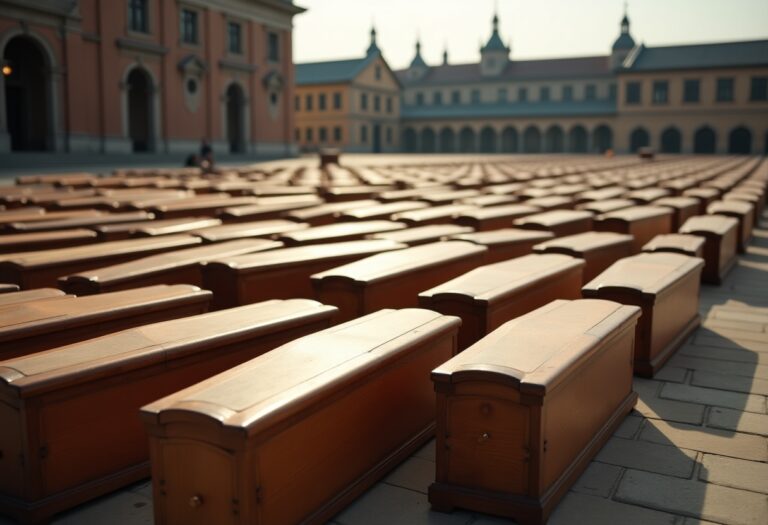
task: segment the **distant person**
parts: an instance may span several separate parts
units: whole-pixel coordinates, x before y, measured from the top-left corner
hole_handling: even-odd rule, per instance
[[[193,153],[188,156],[185,161],[185,167],[200,167],[200,159],[198,155]]]
[[[206,138],[201,139],[200,154],[200,158],[199,162],[204,171],[208,172],[212,172],[214,167],[213,150],[210,144]]]

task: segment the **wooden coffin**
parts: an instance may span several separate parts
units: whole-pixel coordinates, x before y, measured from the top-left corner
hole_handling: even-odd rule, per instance
[[[565,254],[585,261],[585,267],[583,273],[583,284],[591,280],[619,259],[630,256],[632,252],[633,237],[629,235],[610,232],[589,232],[580,234],[552,239],[537,245],[533,248],[534,253],[540,253]]]
[[[477,268],[451,280],[418,294],[420,307],[460,317],[462,322],[459,332],[458,347],[460,351],[468,347],[507,321],[531,311],[556,299],[577,299],[581,298],[582,274],[585,264],[583,260],[560,254],[532,254]]]
[[[256,197],[228,197],[210,198],[206,196],[167,202],[159,205],[151,206],[150,209],[158,217],[162,219],[168,219],[200,215],[215,215],[226,209],[253,205],[257,202]]]
[[[712,188],[698,187],[697,188],[693,188],[683,191],[683,196],[696,198],[699,202],[699,214],[704,215],[709,204],[719,198],[720,192],[716,189]]]
[[[632,253],[639,253],[645,244],[657,235],[671,233],[673,211],[667,207],[647,206],[636,206],[607,213],[596,218],[594,227],[596,231],[612,232],[632,235],[634,239]]]
[[[598,215],[630,207],[635,206],[634,201],[627,199],[608,199],[610,200],[585,202],[576,207],[579,209],[586,210]]]
[[[666,234],[664,235],[658,235],[643,247],[642,251],[651,253],[658,252],[666,252],[677,253],[691,257],[696,257],[704,259],[704,247],[706,239],[700,236],[685,234]]]
[[[0,307],[0,360],[21,356],[50,349],[144,324],[199,314],[207,311],[211,293],[189,285],[159,285],[150,287],[85,297],[66,296],[55,298],[46,298]]]
[[[521,525],[544,524],[554,508],[634,406],[637,396],[632,389],[632,358],[634,330],[639,314],[638,308],[600,300],[556,301],[508,322],[471,347],[434,370],[432,374],[437,400],[436,459],[436,480],[429,488],[429,500],[434,510],[449,511],[456,507],[510,517]]]
[[[366,240],[340,243],[333,243],[305,246],[275,250],[261,253],[210,261],[203,265],[203,287],[214,292],[211,309],[226,308],[275,298],[284,299],[299,297],[310,298],[314,296],[310,279],[310,275],[376,254],[393,250],[404,249],[406,245],[384,240]]]
[[[479,196],[480,192],[474,189],[463,189],[461,190],[456,190],[436,192],[431,192],[420,197],[419,199],[433,206],[443,205],[453,203],[464,199]]]
[[[38,289],[19,291],[15,291],[7,293],[0,293],[0,308],[13,304],[17,304],[31,301],[35,301],[45,299],[64,297],[65,293],[60,290],[52,288],[40,288]]]
[[[380,233],[369,236],[372,239],[384,239],[412,246],[436,242],[448,237],[465,233],[471,233],[473,228],[451,224],[438,224],[436,225],[425,226],[390,232]]]
[[[455,216],[476,209],[476,207],[467,205],[457,204],[438,206],[396,214],[392,216],[392,220],[401,222],[405,224],[409,227],[425,226],[430,225],[452,223]]]
[[[623,196],[627,191],[625,188],[616,186],[604,187],[606,188],[588,190],[583,192],[578,193],[575,197],[576,204],[581,204],[591,202],[598,202],[617,199]]]
[[[151,213],[141,211],[135,212],[121,213],[50,220],[36,220],[28,222],[13,222],[5,225],[4,231],[8,233],[30,233],[46,231],[66,230],[108,224],[113,224],[142,221],[151,221],[155,216]]]
[[[243,239],[212,245],[208,245],[163,253],[115,265],[90,270],[59,278],[59,288],[71,294],[81,296],[129,289],[158,284],[185,284],[202,286],[202,273],[200,264],[210,260],[259,252],[282,247],[282,242],[263,239]]]
[[[727,274],[737,262],[738,225],[738,219],[719,215],[702,215],[690,218],[678,231],[683,234],[688,234],[705,237],[704,254],[705,265],[702,274],[702,280],[707,283],[716,284],[721,284]]]
[[[538,213],[543,210],[538,207],[529,205],[527,204],[516,204],[483,208],[479,208],[462,213],[455,217],[454,223],[460,225],[473,228],[477,231],[486,231],[499,229],[513,226],[516,219]]]
[[[593,220],[593,213],[583,210],[555,210],[532,215],[519,219],[514,222],[515,226],[519,228],[553,232],[554,237],[560,237],[582,233],[592,230]]]
[[[765,194],[760,190],[755,190],[755,193],[750,191],[735,189],[734,191],[727,193],[722,196],[722,201],[742,201],[751,203],[754,207],[753,220],[753,226],[759,226],[759,220],[765,208]]]
[[[273,197],[260,199],[259,204],[227,208],[221,211],[216,215],[226,223],[239,222],[246,222],[279,218],[285,214],[292,211],[317,206],[323,204],[323,200],[319,197],[314,195],[287,197]]]
[[[676,231],[691,217],[699,214],[699,201],[692,197],[665,197],[653,201],[652,205],[667,207],[673,210],[671,231]]]
[[[47,250],[91,244],[97,241],[97,234],[91,230],[85,229],[74,229],[70,230],[65,230],[46,232],[12,234],[6,235],[0,235],[0,254],[42,250]]]
[[[429,207],[429,203],[412,200],[405,200],[386,203],[378,203],[374,205],[348,210],[338,215],[338,220],[343,221],[358,221],[385,220],[397,213],[421,209]]]
[[[625,198],[633,200],[637,205],[644,205],[651,204],[653,201],[655,206],[657,200],[670,196],[671,190],[658,187],[648,187],[650,188],[641,189],[628,192],[624,195]]]
[[[462,274],[484,263],[486,248],[462,241],[444,241],[376,255],[316,274],[311,277],[315,298],[326,304],[332,304],[339,307],[338,321],[342,322],[370,313],[382,308],[405,308],[418,306],[418,293]]]
[[[110,241],[123,240],[136,237],[146,237],[186,233],[192,230],[220,225],[220,220],[207,217],[190,217],[174,219],[156,220],[148,222],[136,222],[120,224],[95,226],[90,229],[96,232],[100,241]]]
[[[364,239],[368,235],[406,229],[406,224],[384,220],[346,222],[303,229],[285,233],[276,238],[288,246],[300,246],[314,244],[342,242]]]
[[[334,203],[324,204],[287,212],[284,218],[298,222],[308,223],[311,226],[317,226],[331,224],[334,222],[337,214],[358,208],[377,205],[380,202],[372,199],[364,199],[366,200],[349,201]]]
[[[280,219],[229,224],[194,230],[190,231],[189,233],[201,238],[205,243],[214,243],[239,239],[256,238],[270,238],[277,235],[305,229],[309,226],[304,223],[298,223],[291,221]]]
[[[482,232],[460,234],[452,236],[448,239],[467,241],[487,248],[485,263],[490,264],[533,253],[533,246],[547,240],[554,238],[553,232],[509,228],[497,230]]]
[[[96,217],[105,216],[104,212],[96,210],[77,210],[75,211],[41,213],[38,211],[32,211],[24,213],[0,213],[0,231],[5,232],[9,224],[14,223],[27,223],[35,221],[51,221],[61,219],[84,217]]]
[[[735,218],[739,221],[737,240],[738,238],[737,248],[740,253],[746,253],[746,248],[752,236],[752,230],[754,223],[755,208],[753,204],[743,201],[728,200],[730,201],[716,201],[710,204],[707,209],[707,214],[722,215]]]
[[[634,359],[634,370],[639,376],[652,377],[672,355],[698,325],[700,321],[698,311],[700,280],[704,260],[673,253],[642,253],[618,261],[582,288],[583,297],[611,300],[624,304],[642,307],[642,316],[637,326]]]
[[[3,294],[15,292],[19,291],[19,287],[17,284],[9,283],[4,283],[0,282],[0,294]]]
[[[51,250],[44,250],[33,252],[22,252],[0,256],[0,281],[15,282],[25,289],[44,287],[56,287],[58,277],[76,273],[96,267],[116,264],[155,254],[197,245],[201,243],[201,239],[187,235],[175,235],[144,239],[133,239]]]
[[[458,203],[469,205],[484,207],[490,207],[517,203],[520,200],[514,195],[502,195],[487,194],[478,196],[462,199]]]
[[[535,198],[525,201],[525,205],[534,206],[544,211],[559,210],[566,210],[573,209],[575,205],[573,198],[571,197],[560,195],[550,195],[548,196]]]
[[[424,310],[409,309],[400,311],[384,310],[297,340],[203,382],[143,407],[141,414],[150,437],[155,525],[192,525],[324,523],[434,435],[435,402],[428,379],[429,370],[455,355],[459,319]]]
[[[0,362],[0,424],[9,434],[0,463],[0,511],[25,521],[39,521],[55,513],[149,476],[149,453],[146,434],[136,412],[145,404],[201,381],[297,338],[328,327],[335,309],[310,300],[296,299],[288,301],[271,301],[229,310],[142,326],[33,355]]]

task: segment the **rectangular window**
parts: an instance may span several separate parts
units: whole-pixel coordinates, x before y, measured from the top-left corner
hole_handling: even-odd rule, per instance
[[[387,144],[391,145],[393,141],[393,131],[391,127],[387,127],[386,130],[386,140]]]
[[[689,103],[698,103],[700,99],[700,81],[697,79],[684,79],[683,101]]]
[[[655,104],[668,104],[668,81],[654,81],[653,83],[652,102]]]
[[[230,53],[237,54],[242,54],[242,29],[240,23],[230,22],[228,24],[228,49]]]
[[[734,78],[718,78],[716,85],[716,102],[730,102],[734,100]]]
[[[313,140],[313,132],[312,128],[307,128],[306,131],[306,141],[308,142],[312,142]]]
[[[609,85],[609,99],[613,101],[616,100],[617,96],[617,84],[613,83]]]
[[[640,82],[628,82],[626,85],[626,104],[641,104],[641,86]]]
[[[182,42],[189,44],[197,44],[199,36],[198,33],[198,12],[187,9],[182,9],[181,16],[181,26]]]
[[[277,62],[280,60],[279,45],[279,37],[278,33],[274,32],[268,32],[267,37],[267,57],[269,61],[273,62]]]
[[[334,93],[333,98],[333,106],[335,110],[340,110],[342,107],[342,94],[340,93]]]
[[[567,86],[563,86],[562,95],[562,100],[565,101],[569,101],[573,100],[573,87],[569,85],[565,85]]]
[[[471,91],[471,101],[472,103],[477,104],[481,102],[481,99],[480,90],[475,89]]]
[[[380,112],[381,110],[381,99],[379,95],[375,95],[374,98],[374,111],[376,112]]]
[[[528,92],[527,88],[523,87],[522,87],[518,89],[518,101],[521,102],[527,102],[528,98]]]
[[[386,112],[391,114],[393,111],[393,99],[392,97],[388,97],[386,100]]]
[[[295,139],[298,143],[301,139],[300,136],[300,130],[301,129],[297,128],[295,130]]]
[[[327,129],[324,127],[320,127],[319,130],[319,141],[323,143],[327,141]]]
[[[313,99],[312,95],[307,94],[305,98],[305,110],[310,112],[313,108]]]
[[[335,142],[341,142],[342,138],[342,128],[339,126],[337,126],[333,128],[333,137]]]
[[[437,91],[433,93],[433,104],[436,105],[442,105],[443,101],[442,96],[442,92],[438,91]]]
[[[501,103],[506,103],[508,99],[508,92],[506,88],[499,88],[498,93],[498,102]]]
[[[540,88],[540,101],[549,101],[550,99],[550,88],[546,86]]]
[[[300,100],[300,96],[295,96],[295,111],[300,111],[300,105],[301,107]]]
[[[360,103],[362,111],[363,110],[367,110],[368,108],[368,96],[366,93],[362,93],[361,96]]]
[[[750,101],[764,101],[768,100],[768,77],[752,77],[751,80]]]
[[[589,100],[589,101],[597,99],[596,98],[596,86],[593,84],[587,84],[585,88],[585,100]]]
[[[416,95],[416,105],[419,106],[423,106],[424,104],[424,94],[421,92],[417,92]]]
[[[321,111],[325,111],[327,106],[326,105],[326,94],[323,93],[318,95],[318,109]]]
[[[129,0],[129,27],[130,31],[144,33],[149,33],[148,1],[149,0]]]
[[[456,90],[452,92],[451,99],[452,104],[456,105],[461,104],[461,92],[457,90]]]
[[[362,125],[360,131],[361,135],[360,133],[361,141],[363,143],[367,143],[368,139],[368,128],[366,125]]]

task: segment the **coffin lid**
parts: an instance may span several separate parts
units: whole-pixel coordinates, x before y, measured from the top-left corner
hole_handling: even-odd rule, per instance
[[[157,221],[152,221],[142,226],[134,227],[133,230],[148,236],[167,235],[177,233],[185,233],[194,234],[198,229],[218,226],[222,224],[221,219],[211,218],[199,218],[195,220],[186,219],[182,221],[177,220],[176,224],[156,224]]]
[[[5,247],[10,246],[21,245],[25,243],[48,242],[80,239],[82,240],[95,239],[97,235],[94,231],[87,229],[72,229],[66,230],[47,231],[31,233],[23,233],[4,235],[0,235],[0,251]]]
[[[426,208],[430,206],[430,203],[419,201],[412,200],[408,201],[395,201],[387,203],[379,203],[365,207],[358,207],[343,213],[342,217],[348,218],[361,219],[384,216],[402,212]]]
[[[417,198],[431,193],[437,191],[449,191],[452,187],[441,185],[436,185],[432,186],[399,190],[386,191],[379,194],[377,198],[384,201]]]
[[[436,242],[395,251],[377,254],[312,276],[312,281],[318,281],[324,279],[342,279],[360,283],[372,283],[411,272],[438,266],[469,257],[479,256],[487,251],[486,247],[462,241],[452,241]]]
[[[372,199],[366,199],[362,200],[348,201],[333,203],[329,203],[293,211],[285,215],[295,220],[306,220],[327,215],[332,215],[336,213],[354,209],[356,208],[375,205],[380,202]]]
[[[165,308],[168,304],[196,303],[209,300],[212,294],[195,286],[179,284],[180,285],[159,285],[133,289],[129,290],[61,300],[46,299],[0,308],[0,342],[6,342],[73,327],[92,324],[126,316],[147,313],[157,309]]]
[[[19,222],[44,221],[66,218],[83,217],[102,217],[108,214],[98,210],[69,210],[67,211],[59,211],[42,213],[38,212],[20,213],[16,213],[0,214],[0,224],[14,223]]]
[[[109,214],[90,217],[76,217],[51,220],[36,220],[29,222],[14,222],[8,225],[8,229],[16,231],[43,231],[57,229],[66,229],[96,225],[144,220],[149,221],[156,217],[151,213],[143,211],[132,212]]]
[[[165,236],[115,241],[65,248],[27,252],[3,255],[0,264],[11,264],[26,268],[41,268],[84,259],[91,259],[95,260],[123,254],[135,254],[168,248],[193,246],[202,242],[199,238],[189,235],[170,235]]]
[[[331,318],[338,308],[307,299],[269,300],[268,301],[226,310],[141,326],[42,352],[0,362],[0,387],[13,387],[22,397],[110,375],[119,375],[129,370],[186,357],[199,351],[264,336],[296,326]]]
[[[534,251],[539,252],[545,252],[550,251],[554,253],[562,250],[572,253],[583,254],[583,253],[603,248],[622,244],[631,245],[634,239],[632,235],[609,232],[587,232],[578,234],[556,238],[534,246]]]
[[[453,236],[451,240],[461,240],[487,246],[493,246],[529,242],[541,241],[554,238],[553,232],[534,230],[529,230],[513,228],[504,228],[495,230],[462,234]]]
[[[515,195],[507,194],[482,194],[480,195],[459,200],[459,203],[464,204],[478,206],[490,206],[505,205],[519,202],[519,198]]]
[[[200,246],[192,248],[162,253],[123,263],[86,271],[60,278],[59,281],[67,283],[88,282],[115,284],[161,272],[182,268],[216,258],[234,256],[278,248],[284,246],[281,242],[264,239],[243,239],[223,243]]]
[[[746,215],[752,212],[754,208],[754,205],[746,201],[734,200],[729,200],[725,201],[716,201],[709,204],[706,211],[711,214],[726,213],[732,213],[742,215]]]
[[[548,196],[537,197],[526,201],[526,204],[542,208],[558,206],[564,204],[569,204],[573,203],[573,198],[569,196],[559,195],[546,195]],[[553,187],[550,191],[554,191]]]
[[[634,201],[627,199],[607,199],[609,200],[598,201],[594,201],[582,204],[581,207],[586,210],[596,213],[606,213],[625,208],[632,207],[636,205]]]
[[[104,233],[131,231],[148,231],[168,233],[172,233],[185,232],[189,229],[198,228],[216,224],[221,224],[221,220],[208,217],[183,217],[185,218],[163,219],[158,219],[147,222],[145,221],[93,226],[91,229],[97,232]]]
[[[71,295],[66,295],[62,290],[51,288],[39,288],[37,289],[26,290],[0,294],[0,308],[13,304],[15,304],[43,299],[58,298],[75,298]]]
[[[312,261],[325,260],[350,257],[356,255],[364,256],[376,254],[387,251],[405,249],[407,245],[388,240],[363,240],[346,242],[317,244],[280,249],[266,252],[214,260],[208,262],[209,265],[223,265],[234,269],[252,271],[261,271],[279,267],[287,267],[305,264]]]
[[[458,215],[459,219],[464,218],[468,218],[480,220],[507,217],[519,217],[527,215],[531,215],[542,211],[540,207],[524,204],[511,204],[505,205],[482,208],[475,209]]]
[[[420,297],[451,297],[472,302],[492,303],[513,295],[519,294],[523,290],[536,287],[560,274],[586,266],[584,261],[567,255],[555,254],[531,254],[520,257],[476,268],[460,276],[419,294]]]
[[[403,230],[375,234],[370,237],[374,239],[387,239],[396,242],[408,244],[424,240],[432,239],[437,240],[444,237],[465,233],[469,233],[475,230],[470,227],[451,224],[439,224],[437,225],[430,225],[411,228]]]
[[[601,289],[609,288],[613,289],[632,290],[647,296],[656,296],[667,289],[673,283],[694,271],[700,271],[704,264],[703,259],[674,253],[659,252],[657,253],[643,253],[618,260],[602,273],[585,285],[582,289],[584,294],[596,293]]]
[[[643,251],[654,251],[663,248],[675,248],[689,252],[695,252],[703,246],[706,240],[704,237],[688,234],[662,234],[657,235],[642,248]]]
[[[473,189],[461,189],[463,190],[433,191],[426,194],[419,198],[429,202],[443,202],[451,200],[455,200],[472,197],[480,195],[480,191]]]
[[[273,203],[228,207],[222,210],[221,214],[225,216],[238,217],[258,216],[269,213],[274,213],[282,211],[290,211],[302,208],[311,207],[323,202],[319,197],[311,196],[315,200],[312,202],[293,202]]]
[[[592,218],[594,214],[585,210],[552,210],[521,218],[515,221],[516,225],[527,224],[536,224],[544,226],[554,226],[574,221]]]
[[[670,194],[670,191],[666,189],[657,187],[649,187],[651,188],[646,188],[632,191],[627,193],[626,197],[630,198],[639,199],[647,201],[652,201],[657,199],[662,198]]]
[[[585,191],[577,194],[577,197],[583,199],[587,199],[591,201],[601,201],[615,198],[625,194],[627,189],[617,186],[612,186],[604,188]]]
[[[729,230],[738,228],[738,219],[723,215],[703,215],[691,217],[687,220],[679,230],[680,233],[704,233],[709,232],[724,236]]]
[[[207,198],[201,195],[201,198],[183,199],[176,201],[171,201],[152,207],[154,209],[162,212],[184,210],[192,210],[200,208],[207,208],[237,206],[253,204],[257,202],[257,197],[232,197],[228,195],[226,197],[212,198]]]
[[[438,218],[456,216],[478,208],[475,206],[460,204],[450,204],[452,205],[436,206],[396,214],[391,218],[394,220],[404,220],[416,222],[420,222]]]
[[[201,238],[208,242],[220,242],[235,239],[250,237],[264,237],[304,229],[306,229],[309,225],[305,223],[299,223],[292,221],[281,219],[267,220],[220,225],[199,229],[189,231],[190,234]]]
[[[686,196],[691,196],[708,198],[717,197],[720,193],[720,191],[714,188],[700,187],[684,190],[683,195]]]
[[[408,356],[416,346],[440,336],[456,332],[460,319],[423,309],[390,310],[384,309],[337,326],[300,338],[207,380],[143,407],[142,416],[146,422],[161,424],[180,422],[198,422],[227,427],[253,435],[293,416],[375,374],[394,361]]]
[[[611,301],[588,299],[572,300],[556,300],[527,314],[507,322],[432,372],[434,383],[457,383],[467,381],[486,381],[505,384],[526,394],[543,396],[571,374],[578,373],[578,363],[589,358],[590,354],[613,335],[639,318],[641,308],[634,306],[626,306]]]
[[[698,207],[700,201],[692,197],[679,196],[675,197],[663,197],[652,202],[652,205],[657,206],[666,206],[678,209],[682,209],[690,207]]]
[[[350,236],[372,234],[381,232],[405,229],[407,226],[402,223],[383,220],[375,220],[371,221],[361,221],[337,223],[309,228],[285,234],[279,237],[281,240],[301,243],[321,241],[324,239],[344,238]]]
[[[669,208],[660,206],[642,205],[640,206],[634,206],[611,211],[600,216],[598,220],[616,220],[626,222],[631,222],[667,215],[672,215],[673,212]]]

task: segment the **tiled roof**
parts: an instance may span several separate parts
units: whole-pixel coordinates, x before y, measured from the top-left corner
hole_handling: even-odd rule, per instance
[[[436,66],[431,68],[424,77],[418,80],[406,79],[405,70],[396,72],[401,82],[407,86],[416,84],[422,85],[470,83],[517,80],[522,79],[550,79],[606,76],[611,74],[610,61],[608,56],[534,60],[510,61],[505,69],[500,75],[493,77],[481,76],[480,65],[476,63]]]
[[[459,104],[451,105],[425,105],[421,106],[403,105],[401,109],[401,116],[402,120],[417,119],[437,119],[515,117],[536,117],[593,116],[612,115],[616,113],[616,102],[609,100],[598,100],[594,101],[576,101],[566,102],[556,101],[548,102]]]
[[[295,64],[295,85],[320,84],[324,84],[346,82],[353,80],[370,62],[374,58],[378,56],[376,52],[362,58],[345,60],[319,62],[299,64]]]
[[[768,40],[750,41],[654,47],[647,47],[641,46],[626,68],[630,71],[647,71],[677,69],[689,69],[754,66],[768,66]]]

